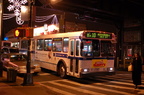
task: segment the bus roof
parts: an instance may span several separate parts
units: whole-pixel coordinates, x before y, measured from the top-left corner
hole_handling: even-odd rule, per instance
[[[79,31],[77,32],[70,32],[60,33],[50,34],[37,36],[34,36],[34,38],[40,38],[51,37],[49,38],[58,37],[70,37],[75,36],[79,36],[85,31]]]
[[[106,37],[104,39],[112,39],[112,37],[106,38],[107,35],[108,37],[109,35],[112,36],[112,33],[108,32],[100,31],[88,30],[84,30],[82,31],[77,31],[71,32],[59,33],[51,34],[36,36],[34,36],[34,40],[36,38],[40,39],[38,38],[53,38],[58,37],[56,38],[61,37],[80,37],[86,39],[86,38],[90,38],[94,39],[96,34],[93,33],[97,33],[97,34],[102,37]],[[90,33],[86,35],[89,35],[87,36],[85,35],[86,33]],[[98,38],[96,39],[100,38],[99,36]]]

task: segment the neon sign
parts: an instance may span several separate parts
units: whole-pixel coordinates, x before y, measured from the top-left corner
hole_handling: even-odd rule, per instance
[[[86,32],[85,37],[90,38],[94,38],[107,39],[112,39],[112,34],[105,33],[101,33],[91,32]]]

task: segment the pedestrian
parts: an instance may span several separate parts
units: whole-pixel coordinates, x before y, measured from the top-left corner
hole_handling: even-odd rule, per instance
[[[142,67],[142,60],[140,55],[138,54],[140,53],[135,53],[133,58],[132,65],[133,68],[132,72],[132,76],[133,84],[135,85],[135,89],[137,89],[138,85],[141,85],[141,81]]]

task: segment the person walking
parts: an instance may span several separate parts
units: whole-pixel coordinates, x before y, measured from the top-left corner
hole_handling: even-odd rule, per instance
[[[142,60],[140,55],[138,54],[140,53],[135,53],[133,58],[132,65],[133,68],[132,75],[133,84],[135,85],[135,89],[139,88],[138,87],[138,85],[141,85],[141,81],[142,67]]]

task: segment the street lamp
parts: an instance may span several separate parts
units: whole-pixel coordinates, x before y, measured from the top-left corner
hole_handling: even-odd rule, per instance
[[[62,1],[63,0],[50,0],[51,5],[52,4],[55,4]]]

